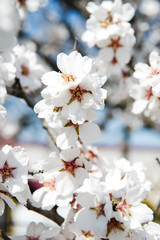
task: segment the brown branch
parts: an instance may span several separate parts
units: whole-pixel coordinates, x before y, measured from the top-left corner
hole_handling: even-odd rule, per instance
[[[64,219],[60,216],[58,215],[56,211],[57,207],[56,206],[49,211],[47,210],[43,210],[40,208],[39,208],[32,206],[30,202],[28,202],[26,206],[28,210],[31,210],[36,212],[44,216],[57,223],[59,226],[63,223]]]
[[[7,235],[0,230],[0,239],[9,240],[11,240]]]
[[[23,98],[26,102],[29,107],[33,109],[35,104],[35,103],[31,97],[30,96],[30,95],[25,92],[22,88],[19,82],[19,79],[16,78],[16,80],[15,84],[11,87],[6,87],[7,91],[8,94],[14,96],[21,98]]]
[[[65,7],[69,10],[73,9],[74,10],[81,14],[83,17],[88,18],[89,14],[86,9],[87,8],[85,8],[88,2],[89,2],[88,0],[83,2],[81,1],[65,0],[60,0],[61,4],[61,5],[65,5]]]

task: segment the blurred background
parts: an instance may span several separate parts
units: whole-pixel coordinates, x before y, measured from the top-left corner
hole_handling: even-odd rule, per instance
[[[132,81],[132,73],[136,62],[148,62],[148,56],[152,49],[159,50],[160,44],[160,1],[156,0],[131,0],[122,2],[130,2],[136,8],[136,13],[131,23],[135,31],[137,41],[134,49],[133,56],[128,66],[130,70],[124,74],[123,80],[117,77],[108,79],[105,87],[108,91],[108,95],[104,111],[97,111],[97,116],[96,123],[102,128],[102,137],[95,145],[105,154],[108,159],[112,160],[123,156],[132,161],[143,161],[146,167],[146,174],[153,184],[153,191],[147,200],[153,209],[157,209],[160,201],[160,165],[159,161],[160,155],[160,125],[156,124],[143,116],[136,116],[131,114],[132,100],[129,96],[125,82]],[[57,54],[61,52],[70,53],[74,48],[75,42],[77,38],[77,49],[82,55],[86,55],[90,57],[95,57],[98,52],[98,48],[88,48],[86,43],[81,41],[81,37],[86,27],[86,21],[89,15],[85,8],[89,0],[49,0],[48,4],[43,8],[41,8],[35,12],[27,12],[26,18],[21,22],[21,28],[18,34],[18,42],[22,43],[32,50],[35,50],[39,57],[39,61],[46,67],[46,71],[57,70],[56,61]],[[0,133],[0,143],[1,147],[6,144],[17,145],[24,145],[30,153],[32,159],[38,161],[47,155],[50,150],[46,131],[43,129],[41,120],[39,120],[34,112],[24,101],[12,96],[8,96],[5,106],[7,110],[7,121],[5,126]],[[38,91],[31,95],[36,103],[41,98]],[[102,3],[97,0],[96,3]]]

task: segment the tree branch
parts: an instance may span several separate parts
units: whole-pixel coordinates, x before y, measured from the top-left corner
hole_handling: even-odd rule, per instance
[[[26,206],[28,210],[31,210],[36,212],[50,219],[58,224],[59,226],[63,223],[64,219],[60,216],[58,215],[56,211],[57,207],[56,206],[49,211],[47,210],[43,210],[40,208],[39,208],[32,206],[30,202],[28,202]]]
[[[9,240],[11,240],[7,235],[0,230],[0,239]]]
[[[22,88],[19,82],[19,79],[16,78],[16,80],[15,84],[11,87],[6,87],[7,91],[7,93],[13,96],[20,97],[18,98],[23,98],[26,102],[29,107],[33,109],[35,104],[35,103],[31,97],[30,96],[30,95],[25,92]]]

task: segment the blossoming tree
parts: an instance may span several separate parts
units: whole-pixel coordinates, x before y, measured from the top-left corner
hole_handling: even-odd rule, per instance
[[[26,150],[20,146],[4,145],[0,152],[0,216],[5,213],[5,202],[14,211],[18,204],[22,205],[47,217],[56,223],[53,228],[47,228],[43,222],[38,224],[31,221],[24,236],[7,236],[6,232],[0,231],[0,239],[13,239],[38,240],[42,239],[63,240],[123,240],[127,239],[142,240],[152,240],[160,239],[160,226],[153,221],[153,212],[144,202],[152,186],[145,176],[144,167],[141,162],[132,164],[125,158],[110,162],[96,149],[88,144],[96,142],[101,137],[101,131],[98,125],[93,122],[96,117],[95,110],[103,110],[107,96],[107,91],[116,95],[114,87],[111,82],[117,83],[117,79],[123,83],[122,90],[135,99],[132,110],[135,115],[142,113],[153,122],[159,123],[160,86],[159,82],[160,74],[160,57],[157,51],[153,50],[149,56],[149,63],[136,63],[134,73],[131,60],[136,39],[134,29],[130,22],[135,13],[135,8],[129,3],[124,3],[120,0],[110,1],[103,1],[99,4],[90,1],[86,7],[89,14],[89,18],[86,23],[86,30],[82,35],[82,39],[90,47],[97,46],[98,55],[94,58],[81,55],[76,48],[68,54],[62,52],[57,55],[56,67],[52,69],[39,61],[35,51],[28,49],[26,44],[18,44],[19,39],[23,36],[23,28],[22,24],[26,16],[26,11],[35,11],[40,7],[44,7],[48,1],[34,0],[0,0],[0,7],[1,20],[0,27],[0,117],[0,128],[4,128],[7,112],[3,105],[8,95],[12,95],[24,100],[35,112],[49,135],[52,148],[52,152],[44,159],[41,168],[34,165],[34,171],[30,171],[32,162]],[[29,182],[34,180],[38,181],[41,186],[31,193]],[[41,56],[51,67],[51,60],[40,51]],[[41,93],[42,99],[36,101],[33,97],[35,92]]]

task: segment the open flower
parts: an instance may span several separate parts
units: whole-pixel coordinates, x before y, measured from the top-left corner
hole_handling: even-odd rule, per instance
[[[12,148],[11,146],[6,145],[0,152],[0,160],[1,158],[0,165],[0,182],[4,184],[5,188],[6,186],[8,190],[13,195],[17,193],[22,192],[24,191],[28,183],[27,177],[28,173],[28,162],[29,158],[27,154],[24,149],[20,147],[16,147]]]
[[[29,91],[35,91],[35,90],[40,88],[42,84],[41,81],[41,77],[44,73],[44,69],[42,65],[38,63],[36,54],[33,52],[29,50],[25,49],[25,47],[23,46],[16,46],[14,49],[15,54],[16,58],[16,62],[15,65],[17,72],[16,71],[16,76],[20,81],[21,86],[25,89]]]
[[[20,236],[12,237],[13,240],[47,240],[52,238],[53,237],[57,236],[60,230],[59,226],[58,225],[54,225],[56,226],[51,228],[44,227],[46,226],[42,223],[39,223],[37,224],[33,222],[31,222],[28,227],[27,230],[27,231],[26,235],[22,236]]]
[[[130,26],[129,22],[132,18],[134,14],[134,8],[128,3],[124,4],[123,5],[121,0],[116,0],[112,3],[111,1],[103,1],[99,6],[94,3],[90,2],[88,3],[87,8],[88,12],[91,13],[90,17],[87,21],[86,26],[87,29],[83,35],[82,38],[83,41],[87,42],[89,47],[94,47],[92,46],[96,45],[100,47],[99,43],[106,40],[106,39],[110,38],[110,35],[115,34],[123,27],[121,26],[125,21],[125,24]]]
[[[94,232],[97,236],[104,239],[107,233],[107,224],[110,219],[112,215],[112,205],[109,196],[105,196],[102,192],[96,193],[85,192],[83,193],[79,193],[77,198],[77,202],[81,205],[82,209],[76,214],[75,218],[76,222],[80,228],[81,229],[86,232],[90,231],[94,231]]]
[[[43,83],[48,86],[42,92],[42,97],[44,98],[47,105],[52,106],[52,109],[61,109],[62,118],[63,117],[71,120],[75,123],[82,123],[88,119],[88,112],[92,112],[92,109],[104,109],[104,100],[107,95],[107,91],[100,87],[106,82],[106,77],[100,77],[96,71],[92,59],[87,57],[83,57],[76,50],[68,55],[61,53],[57,56],[57,63],[59,70],[60,68],[61,74],[54,71],[44,74],[42,78]]]
[[[3,215],[5,207],[5,205],[4,200],[8,205],[13,211],[15,209],[16,205],[12,199],[12,197],[8,191],[7,187],[4,186],[4,184],[0,183],[0,216]]]
[[[130,96],[135,99],[135,103],[134,101],[133,106],[132,113],[137,114],[144,113],[144,115],[151,118],[151,120],[156,121],[154,122],[159,122],[159,114],[157,110],[158,108],[159,110],[160,102],[160,83],[159,85],[160,77],[160,57],[157,52],[152,51],[149,57],[149,65],[142,63],[140,63],[136,64],[135,68],[134,77],[138,79],[138,83],[134,83],[132,88],[130,90]]]

